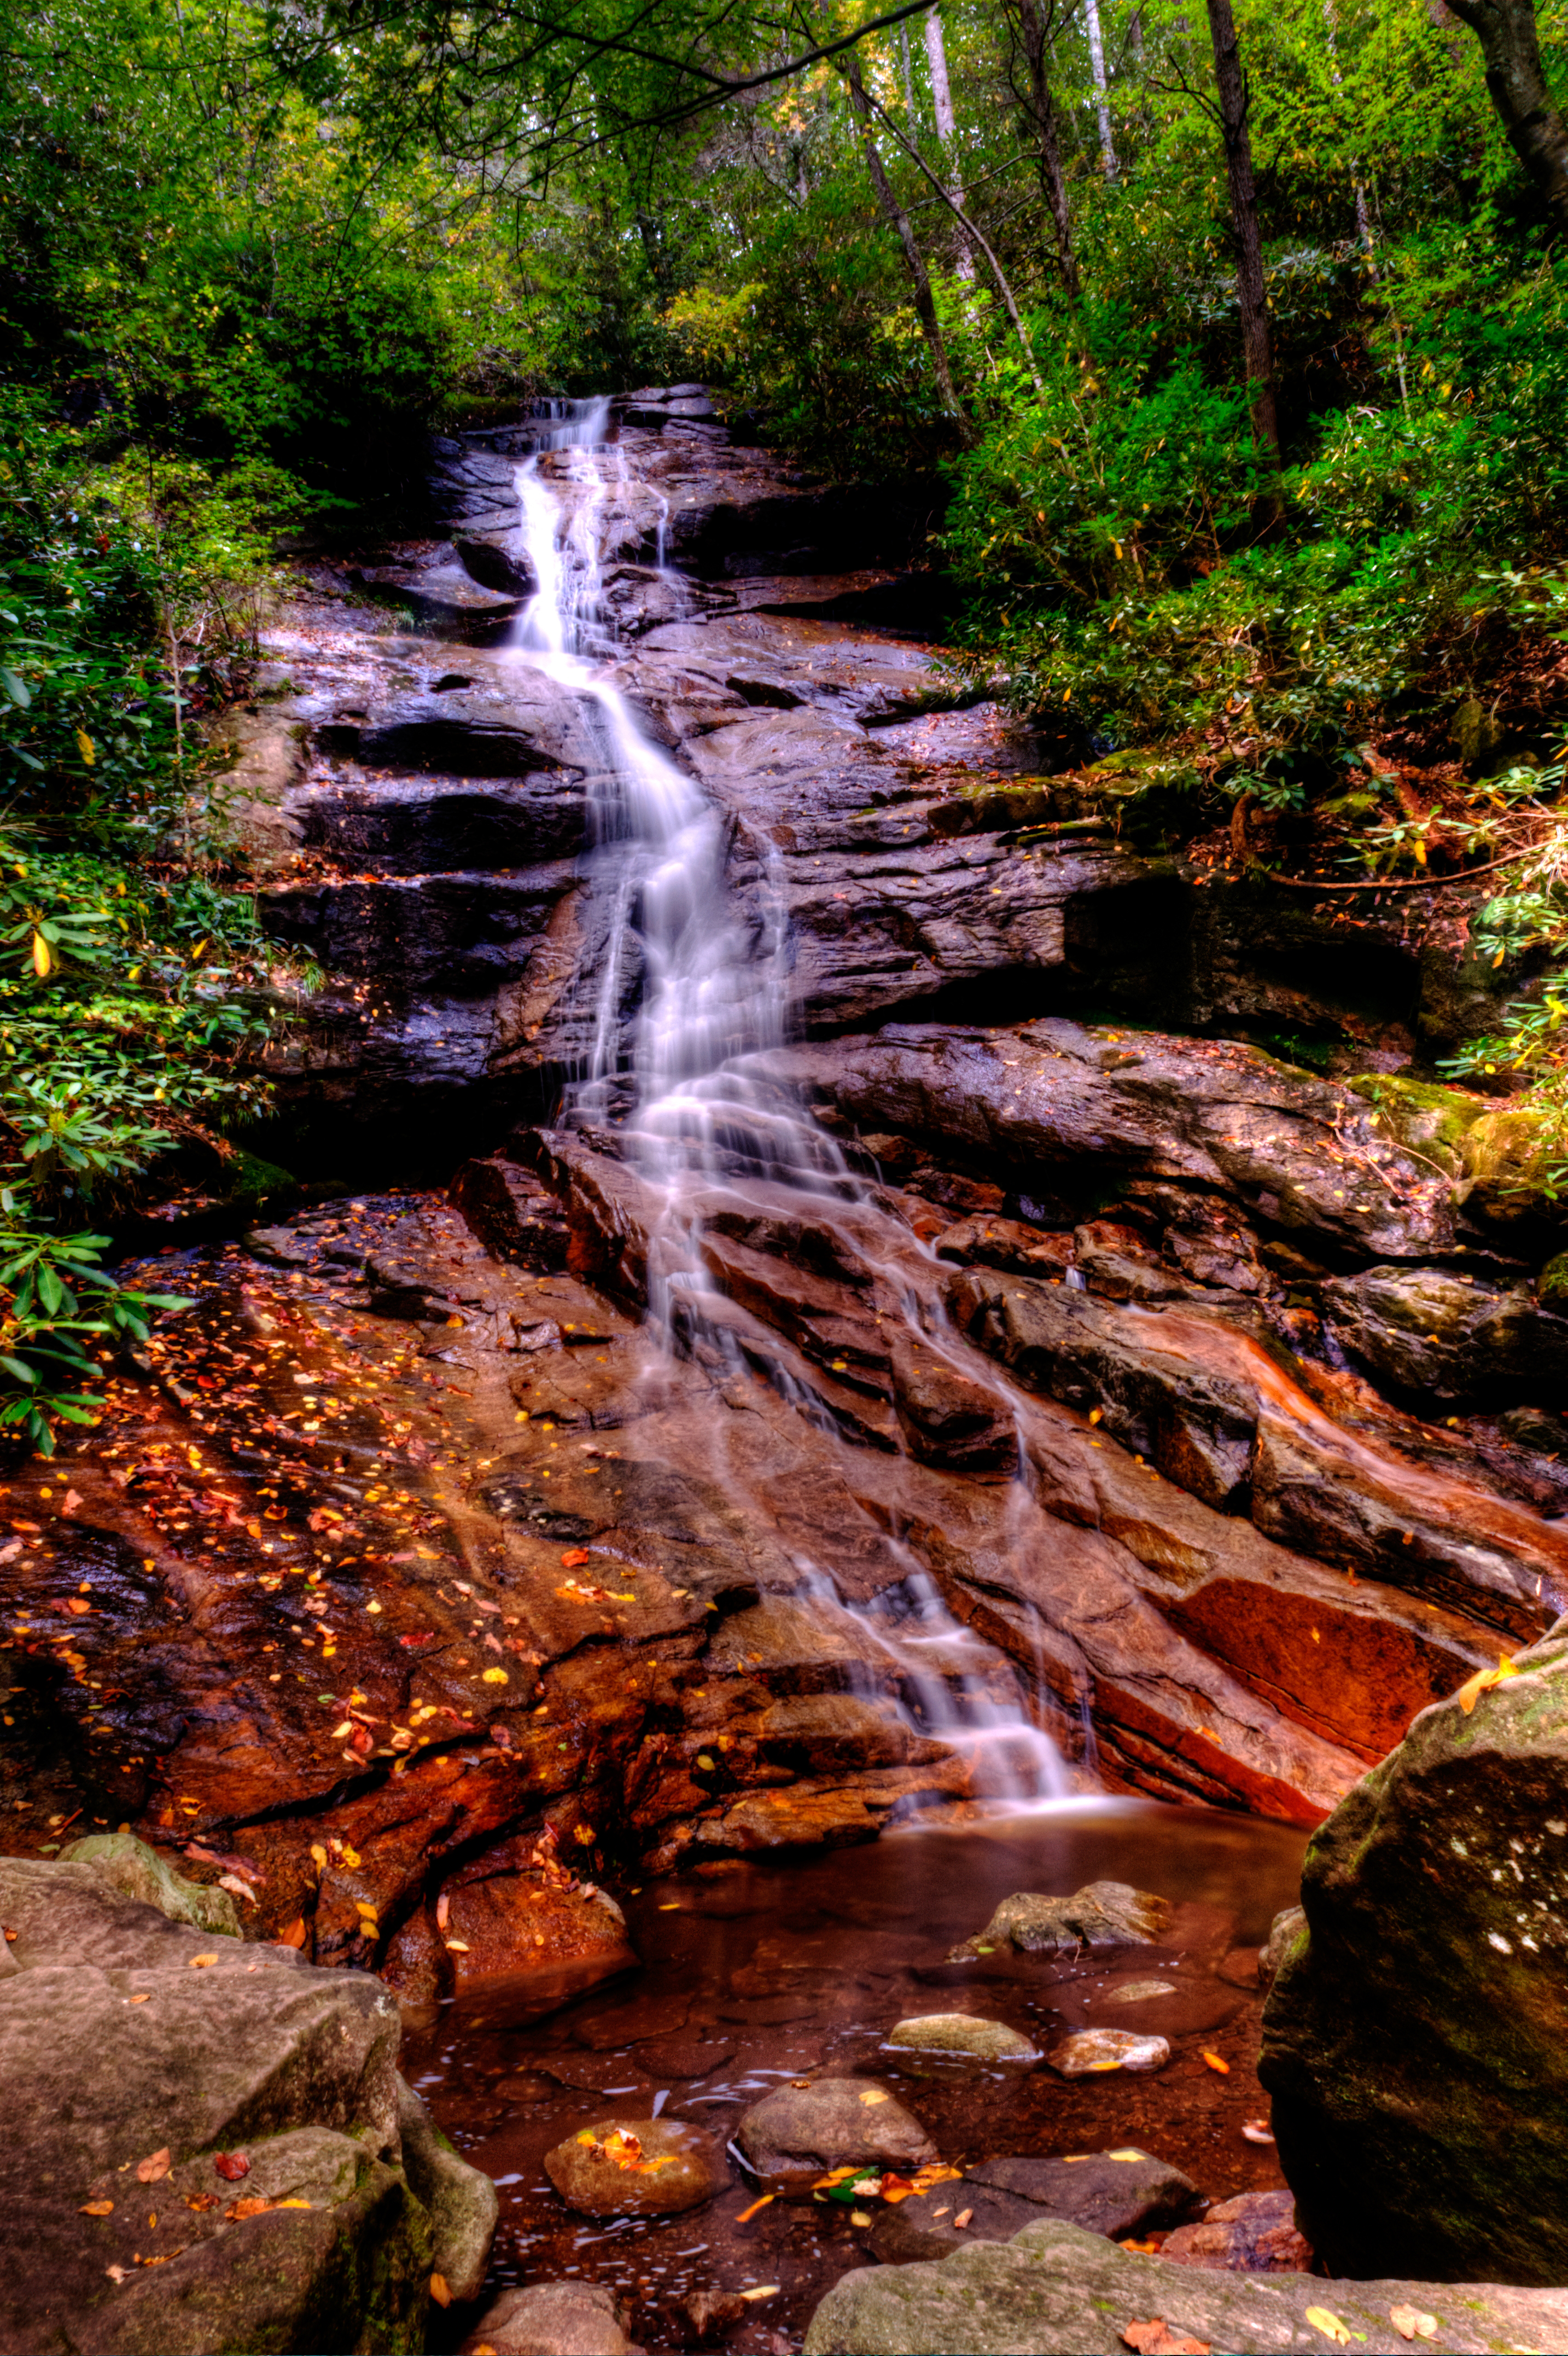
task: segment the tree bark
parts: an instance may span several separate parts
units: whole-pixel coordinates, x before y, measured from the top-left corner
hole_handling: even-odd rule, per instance
[[[953,171],[956,122],[951,94],[944,40],[939,8],[933,6],[924,18],[924,38],[933,94],[933,113],[938,140],[950,175]],[[974,275],[974,261],[968,243],[960,231],[956,257],[957,275],[969,281]],[[962,208],[965,194],[961,180],[954,176],[946,185],[955,203]]]
[[[867,166],[880,209],[900,238],[912,284],[914,302],[944,406],[955,422],[965,445],[973,444],[974,431],[959,403],[932,292],[927,268],[906,212],[899,202],[872,135],[869,105],[856,54],[848,51],[845,71]]]
[[[1052,223],[1058,267],[1069,301],[1076,302],[1082,289],[1072,242],[1071,217],[1066,184],[1062,168],[1054,100],[1050,82],[1048,39],[1037,0],[1018,0],[1019,30],[1029,82],[1029,110],[1035,132],[1040,187]]]
[[[1108,99],[1108,85],[1101,20],[1098,0],[1084,0],[1088,41],[1093,76],[1097,95],[1096,106],[1103,169],[1107,179],[1115,179],[1118,173],[1118,161],[1114,143]]]
[[[1453,13],[1475,32],[1482,44],[1487,85],[1507,137],[1547,206],[1558,234],[1568,235],[1568,129],[1547,85],[1541,63],[1533,0],[1447,0]]]
[[[1236,252],[1236,281],[1254,444],[1270,463],[1277,466],[1280,455],[1271,336],[1248,118],[1251,102],[1240,62],[1238,40],[1231,0],[1207,0]]]

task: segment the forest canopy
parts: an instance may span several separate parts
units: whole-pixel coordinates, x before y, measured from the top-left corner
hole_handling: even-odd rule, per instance
[[[45,1442],[54,1412],[86,1414],[93,1219],[171,1152],[227,1156],[262,1101],[253,1051],[297,982],[261,940],[204,723],[251,676],[258,616],[291,547],[382,530],[421,474],[428,433],[514,414],[532,400],[700,375],[735,418],[832,478],[911,478],[928,487],[932,536],[913,559],[943,578],[952,658],[1076,761],[1121,764],[1125,824],[1170,845],[1229,826],[1237,850],[1288,858],[1307,822],[1361,877],[1503,860],[1475,938],[1528,982],[1503,1033],[1466,1050],[1468,1076],[1515,1073],[1561,1134],[1568,839],[1556,819],[1568,702],[1561,648],[1568,633],[1568,12],[1563,0],[999,0],[890,8],[837,0],[49,0],[6,35],[0,139],[0,741],[4,753],[0,1096],[11,1418]],[[1455,753],[1459,792],[1380,795],[1378,751],[1402,741]]]

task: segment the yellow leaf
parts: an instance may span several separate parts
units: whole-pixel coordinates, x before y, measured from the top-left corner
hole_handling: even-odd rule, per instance
[[[115,2203],[109,2200],[99,2200],[81,2205],[78,2213],[92,2216],[104,2216],[112,2213]]]
[[[218,1964],[219,1958],[217,1953],[205,1953],[189,1958],[189,1968],[205,1968]]]
[[[85,765],[93,766],[95,758],[95,748],[92,740],[82,731],[79,729],[76,733],[76,740],[80,756]]]
[[[1476,1707],[1481,1693],[1520,1675],[1509,1656],[1502,1656],[1495,1668],[1477,1672],[1459,1688],[1456,1697],[1462,1710],[1467,1715],[1471,1714]]]
[[[1211,2070],[1221,2074],[1230,2074],[1230,2064],[1218,2054],[1208,2049],[1202,2049],[1200,2054],[1201,2061]]]
[[[503,1669],[492,1666],[485,1669],[482,1674],[482,1681],[493,1684],[504,1685],[509,1682],[508,1674]]]
[[[1403,2339],[1409,2340],[1416,2337],[1429,2339],[1435,2336],[1437,2329],[1436,2319],[1408,2305],[1400,2305],[1390,2309],[1390,2319]]]
[[[1349,2344],[1350,2337],[1349,2329],[1338,2317],[1324,2308],[1314,2306],[1306,2310],[1306,2320],[1334,2344],[1344,2346]]]
[[[32,937],[32,962],[36,975],[40,979],[47,978],[57,961],[51,948],[41,934],[35,931]]]
[[[884,2104],[891,2098],[882,2090],[872,2089],[861,2093],[859,2099],[863,2105],[871,2106]]]
[[[1418,838],[1413,846],[1414,855],[1417,864],[1424,867],[1427,862],[1427,855],[1425,842]]]

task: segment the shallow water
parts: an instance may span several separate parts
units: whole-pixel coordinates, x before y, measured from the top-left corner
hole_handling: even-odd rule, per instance
[[[669,2219],[592,2221],[569,2211],[543,2174],[545,2151],[587,2124],[658,2115],[699,2124],[727,2141],[746,2107],[789,2076],[869,2073],[894,2087],[952,2162],[1138,2145],[1183,2168],[1211,2199],[1280,2183],[1273,2149],[1243,2141],[1241,2125],[1267,2108],[1253,2075],[1261,1998],[1250,1974],[1275,1912],[1296,1899],[1304,1836],[1281,1825],[1149,1802],[1083,1800],[1008,1819],[888,1834],[879,1843],[794,1863],[727,1863],[621,1893],[642,1967],[542,2020],[516,2022],[482,1996],[410,2029],[403,2064],[454,2143],[497,2180],[502,2214],[488,2286],[575,2276],[604,2281],[631,2305],[631,2336],[655,2356],[694,2344],[679,2299],[697,2289],[778,2286],[722,2344],[759,2351],[795,2345],[816,2302],[840,2273],[867,2260],[864,2230],[841,2205],[779,2198],[741,2224],[760,2190],[732,2158],[731,2189],[700,2208]],[[1173,2055],[1162,2072],[1062,2080],[1044,2064],[1026,2073],[891,2061],[885,2032],[907,2015],[960,2009],[1006,2020],[1046,2048],[1065,2029],[1098,2023],[1166,2034]],[[1018,1890],[1067,1893],[1097,1878],[1129,1881],[1178,1905],[1170,1940],[1159,1945],[947,1965],[946,1950],[984,1926],[997,1902]],[[1126,2006],[1105,1999],[1157,1969],[1175,1993]],[[456,2345],[474,2312],[451,2310],[439,2345]],[[1205,2048],[1231,2065],[1223,2075],[1201,2059]]]

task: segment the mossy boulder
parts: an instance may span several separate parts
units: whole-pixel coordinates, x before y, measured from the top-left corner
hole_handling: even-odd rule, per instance
[[[1555,1256],[1541,1269],[1537,1286],[1538,1296],[1542,1305],[1561,1313],[1568,1314],[1568,1251]]]
[[[195,1883],[181,1876],[150,1847],[126,1833],[87,1836],[63,1848],[57,1862],[91,1865],[107,1887],[142,1904],[155,1908],[169,1921],[225,1937],[240,1939],[241,1929],[234,1899],[226,1890]]]
[[[1399,2272],[1437,2280],[1486,2279],[1540,2285],[1568,2282],[1568,1620],[1560,1620],[1546,1639],[1514,1659],[1517,1674],[1423,1710],[1396,1751],[1351,1791],[1309,1844],[1301,1885],[1306,1930],[1285,1938],[1265,2009],[1260,2076],[1273,2097],[1273,2126],[1302,2230],[1334,2276]]]
[[[1467,1131],[1462,1147],[1462,1172],[1456,1195],[1472,1215],[1504,1231],[1534,1230],[1568,1223],[1568,1207],[1552,1202],[1549,1191],[1551,1171],[1568,1158],[1568,1141],[1559,1122],[1525,1105],[1502,1108],[1484,1114]]]
[[[1400,1075],[1366,1074],[1350,1076],[1343,1084],[1375,1109],[1380,1126],[1408,1150],[1425,1157],[1453,1179],[1462,1175],[1464,1143],[1470,1130],[1490,1109],[1488,1099],[1462,1090],[1412,1079]]]
[[[1323,1313],[1343,1348],[1378,1379],[1392,1388],[1445,1403],[1468,1399],[1503,1407],[1568,1395],[1568,1314],[1556,1313],[1526,1285],[1495,1286],[1447,1270],[1382,1265],[1324,1284],[1320,1297]]]

